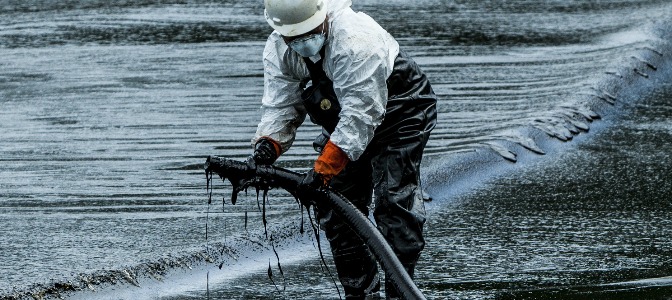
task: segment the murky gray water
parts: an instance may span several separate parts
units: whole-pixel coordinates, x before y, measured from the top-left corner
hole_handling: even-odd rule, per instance
[[[668,299],[672,294],[672,221],[670,196],[672,192],[672,151],[671,111],[672,85],[670,80],[664,88],[633,109],[627,117],[578,147],[551,158],[544,159],[533,167],[505,176],[483,186],[469,194],[434,206],[428,231],[431,240],[420,282],[438,298],[468,299],[494,298],[535,299],[550,297],[566,299]]]
[[[249,140],[255,130],[262,87],[261,53],[268,28],[261,14],[262,3],[191,1],[0,1],[0,249],[0,295],[35,288],[32,284],[68,281],[82,274],[100,273],[200,251],[205,243],[206,199],[202,164],[208,154],[242,159],[250,153]],[[670,273],[670,147],[672,143],[670,76],[660,78],[648,70],[656,81],[638,104],[620,106],[625,116],[606,120],[599,134],[580,135],[582,141],[519,165],[482,185],[468,184],[457,193],[438,194],[429,206],[428,246],[418,271],[418,283],[429,298],[586,297],[658,297],[671,294]],[[592,87],[604,77],[615,77],[613,62],[633,60],[631,53],[654,53],[661,42],[650,26],[669,31],[672,6],[665,1],[548,1],[533,4],[526,1],[451,2],[427,0],[415,1],[355,1],[355,8],[369,13],[391,32],[424,68],[441,100],[439,122],[426,151],[431,165],[503,140],[525,140],[511,130],[532,124],[553,124],[564,107],[581,107],[581,97],[601,94]],[[337,298],[329,277],[320,269],[318,255],[308,234],[279,252],[287,280],[278,293],[266,274],[269,259],[275,265],[275,254],[267,250],[250,256],[254,262],[231,273],[231,278],[206,281],[205,273],[193,272],[193,291],[162,292],[160,297],[275,298]],[[244,230],[244,212],[248,212],[252,240],[256,241],[261,224],[253,192],[235,207],[212,204],[208,218],[208,243],[229,243]],[[297,231],[298,226],[283,225],[301,220],[295,201],[280,191],[272,191],[269,218],[278,231]],[[278,162],[282,166],[303,170],[314,157],[309,145],[318,128],[304,125],[294,148]],[[216,198],[229,193],[221,182],[215,189]],[[217,278],[215,267],[207,277]]]

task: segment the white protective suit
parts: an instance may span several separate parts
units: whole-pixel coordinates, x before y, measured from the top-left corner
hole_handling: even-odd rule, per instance
[[[363,152],[373,137],[375,129],[380,125],[385,115],[388,93],[386,81],[392,72],[395,59],[399,52],[399,45],[391,35],[366,14],[354,12],[351,8],[352,0],[330,0],[328,4],[329,31],[325,43],[325,57],[323,61],[323,68],[327,76],[333,83],[334,90],[342,109],[339,115],[340,120],[331,136],[331,141],[344,151],[352,161],[357,160]],[[265,136],[269,137],[280,143],[283,154],[290,148],[295,138],[297,127],[303,123],[307,113],[302,103],[300,82],[310,76],[303,58],[288,47],[278,32],[274,31],[268,38],[263,55],[265,88],[262,100],[262,116],[252,143]],[[319,60],[319,55],[310,58],[313,62]]]

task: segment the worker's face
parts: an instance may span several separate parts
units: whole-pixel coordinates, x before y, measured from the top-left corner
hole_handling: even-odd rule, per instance
[[[325,42],[326,38],[325,29],[326,25],[326,19],[321,25],[310,31],[304,34],[292,37],[283,37],[286,44],[294,51],[303,57],[311,57],[317,55],[323,46]]]

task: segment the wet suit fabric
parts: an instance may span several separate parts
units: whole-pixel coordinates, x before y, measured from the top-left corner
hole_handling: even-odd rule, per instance
[[[425,243],[423,236],[423,225],[425,221],[425,213],[419,176],[422,154],[430,134],[436,123],[436,97],[427,79],[415,62],[401,50],[396,58],[393,71],[387,80],[388,98],[384,120],[376,130],[373,138],[361,156],[356,160],[349,162],[345,169],[332,180],[331,187],[342,194],[367,216],[372,200],[372,191],[375,192],[374,218],[379,229],[411,276]],[[376,262],[366,245],[332,211],[318,211],[318,218],[331,247],[339,278],[344,288],[347,300],[363,298],[377,283],[378,272]],[[319,68],[309,67],[311,78],[319,78],[320,85],[325,84],[325,75],[319,73]],[[323,116],[320,111],[311,111],[311,107],[318,110],[320,106],[306,105],[309,115],[316,120]],[[396,296],[396,291],[390,282],[386,282],[386,292],[388,296]],[[322,124],[331,124],[329,120],[323,120]],[[326,82],[325,90],[329,88],[330,83]],[[306,60],[307,66],[313,62]],[[322,62],[318,61],[316,65],[320,66]]]
[[[364,13],[352,11],[349,0],[326,1],[328,10],[328,19],[327,38],[324,45],[324,55],[311,57],[312,62],[323,58],[322,68],[333,84],[333,88],[341,107],[338,124],[328,138],[345,153],[352,162],[361,156],[373,137],[376,129],[382,122],[384,118],[388,92],[386,81],[393,71],[395,58],[399,55],[399,43],[374,20]],[[301,97],[304,92],[300,85],[311,76],[303,58],[287,46],[282,35],[275,30],[267,40],[263,54],[264,78],[264,91],[260,108],[261,118],[251,144],[253,146],[260,137],[268,137],[278,142],[283,153],[290,149],[295,139],[298,127],[305,121],[307,112]]]

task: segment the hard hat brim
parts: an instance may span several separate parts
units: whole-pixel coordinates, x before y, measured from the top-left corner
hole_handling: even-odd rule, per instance
[[[284,36],[289,37],[297,36],[311,31],[319,26],[323,23],[326,18],[327,11],[326,9],[326,5],[323,5],[321,9],[316,12],[313,16],[302,22],[294,24],[281,24],[276,22],[269,18],[269,17],[265,10],[265,14],[266,20],[270,26]]]

